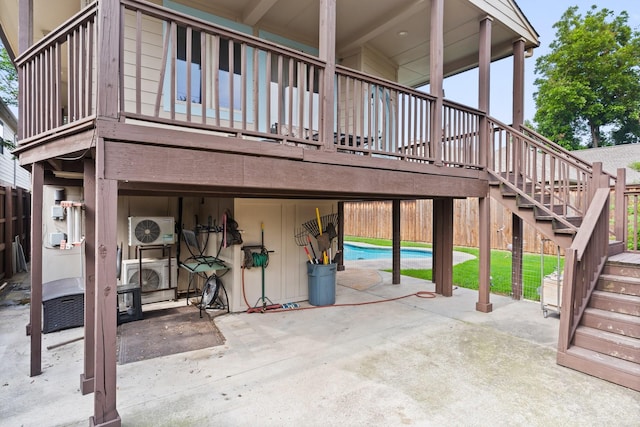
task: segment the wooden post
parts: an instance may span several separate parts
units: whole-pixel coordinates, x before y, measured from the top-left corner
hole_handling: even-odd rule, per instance
[[[436,165],[443,165],[441,149],[441,145],[443,129],[442,124],[443,92],[443,80],[444,68],[443,61],[444,39],[444,0],[431,0],[431,7],[430,38],[430,94],[436,98],[431,114],[430,152],[435,160]]]
[[[400,284],[401,260],[401,201],[396,199],[392,200],[392,279],[392,284]]]
[[[30,335],[31,352],[30,357],[30,376],[35,376],[41,374],[41,352],[42,342],[41,338],[42,324],[42,259],[43,251],[42,240],[43,234],[42,230],[43,210],[43,192],[44,170],[42,163],[34,163],[31,171],[32,181],[31,244],[31,276],[30,326],[27,328]]]
[[[14,235],[19,236],[20,243],[24,246],[23,237],[25,233],[24,226],[24,192],[22,188],[18,187],[16,189],[16,203],[14,209],[16,213],[16,221],[14,231]]]
[[[32,45],[33,39],[33,0],[19,0],[18,35],[18,55],[23,53]],[[24,136],[24,128],[25,124],[24,117],[26,113],[26,104],[23,97],[25,84],[23,67],[18,67],[18,80],[20,89],[20,101],[18,104],[18,138],[21,140]]]
[[[339,223],[338,228],[338,245],[337,249],[341,255],[338,259],[339,261],[337,267],[337,271],[345,271],[344,260],[344,202],[338,202],[338,219]]]
[[[121,421],[116,408],[116,354],[117,308],[116,258],[117,244],[116,240],[117,228],[117,181],[106,179],[104,173],[104,142],[103,138],[98,138],[96,150],[95,241],[95,295],[94,392],[94,415],[90,420],[90,426],[113,427],[120,427]]]
[[[336,60],[335,44],[336,34],[336,0],[320,0],[319,5],[319,58],[326,63],[323,74],[322,84],[320,124],[321,137],[324,142],[324,150],[329,151],[335,151],[336,149],[334,142],[334,105],[335,101],[334,90],[334,84]]]
[[[95,287],[95,212],[96,188],[95,165],[93,159],[84,159],[84,192],[85,214],[85,289],[84,312],[84,371],[81,375],[80,380],[81,386],[80,388],[83,395],[94,392],[94,370],[95,356],[94,352],[95,338]]]
[[[525,69],[524,65],[525,55],[525,40],[522,37],[513,43],[513,91],[512,124],[515,129],[519,130],[520,126],[524,124],[524,87]]]
[[[479,198],[479,299],[476,305],[476,310],[483,312],[492,312],[492,307],[490,300],[490,272],[491,240],[490,231],[491,227],[490,214],[490,196]],[[490,105],[490,73],[492,18],[487,16],[480,23],[479,58],[479,109],[489,115]],[[486,119],[481,129],[481,143],[484,148],[483,153],[487,158],[490,148]]]
[[[491,256],[490,231],[491,227],[490,214],[490,197],[479,198],[479,287],[478,296],[479,300],[476,304],[476,310],[487,313],[492,311],[492,305],[490,302],[490,260]]]
[[[479,109],[488,115],[490,111],[490,74],[491,48],[492,18],[488,16],[480,21],[479,61]]]
[[[512,251],[511,255],[512,259],[512,298],[519,301],[522,297],[523,283],[523,222],[521,218],[512,213]]]
[[[618,168],[617,173],[615,189],[615,203],[614,232],[616,240],[624,243],[626,249],[626,238],[627,231],[625,225],[625,216],[627,207],[625,201],[626,179],[626,168]]]
[[[524,78],[525,40],[521,38],[513,42],[513,95],[512,124],[514,128],[519,130],[524,121]],[[512,213],[512,286],[512,298],[518,300],[522,298],[523,280],[523,234],[524,230],[522,218]]]
[[[4,256],[4,261],[5,279],[10,278],[13,274],[12,246],[14,233],[14,221],[15,211],[13,200],[13,191],[11,186],[5,186],[5,201],[4,206],[5,210],[4,245],[5,243]]]
[[[119,112],[119,85],[120,47],[119,43],[120,37],[120,0],[102,0],[98,2],[98,52],[97,89],[98,93],[97,100],[97,115],[101,117],[106,117],[117,119]]]
[[[433,266],[437,264],[437,269],[433,271],[433,275],[436,287],[436,293],[441,294],[448,297],[452,296],[453,244],[453,198],[440,198],[433,201],[434,232]]]

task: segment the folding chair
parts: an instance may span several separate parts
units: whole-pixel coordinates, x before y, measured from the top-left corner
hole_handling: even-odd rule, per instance
[[[189,272],[189,279],[187,291],[187,306],[189,303],[189,295],[191,287],[195,277],[200,277],[204,279],[205,283],[201,295],[202,297],[199,305],[200,311],[200,316],[202,316],[202,310],[211,307],[226,309],[229,313],[228,296],[223,284],[216,272],[229,269],[224,261],[215,256],[205,255],[209,235],[202,246],[199,242],[195,232],[190,230],[182,230],[181,233],[186,246],[189,251],[190,256],[183,261],[179,262],[179,266]],[[194,283],[194,291],[198,290]]]

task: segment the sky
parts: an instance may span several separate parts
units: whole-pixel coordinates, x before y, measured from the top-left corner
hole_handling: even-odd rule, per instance
[[[640,31],[640,0],[575,0],[571,1],[563,0],[515,0],[520,8],[539,35],[540,47],[534,50],[533,57],[525,59],[525,109],[524,114],[525,120],[533,120],[535,113],[535,105],[533,97],[535,90],[534,82],[536,77],[534,72],[536,58],[549,52],[549,45],[555,38],[555,30],[553,26],[570,6],[578,6],[580,15],[584,15],[595,3],[599,9],[604,7],[613,11],[616,16],[625,9],[629,16],[628,25],[633,29]],[[492,64],[490,72],[491,77],[490,114],[497,119],[506,123],[512,123],[512,106],[513,58],[510,57]],[[478,74],[476,69],[444,80],[445,98],[476,108],[478,104]]]

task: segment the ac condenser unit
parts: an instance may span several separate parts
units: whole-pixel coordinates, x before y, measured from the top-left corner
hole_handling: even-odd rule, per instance
[[[129,241],[129,246],[154,245],[162,245],[175,243],[175,222],[173,217],[129,217],[128,235]]]
[[[136,284],[141,283],[141,295],[143,304],[160,301],[166,301],[174,298],[177,285],[177,259],[171,258],[171,270],[169,271],[169,259],[142,258],[142,283],[139,275],[140,260],[136,259],[123,260],[121,276],[122,285]]]

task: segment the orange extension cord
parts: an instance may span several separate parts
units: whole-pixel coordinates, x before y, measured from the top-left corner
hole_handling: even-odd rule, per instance
[[[283,312],[335,307],[343,307],[367,305],[394,301],[414,296],[420,298],[435,298],[436,296],[435,292],[426,291],[422,291],[398,297],[380,300],[356,303],[337,304],[322,306],[313,306],[292,308],[282,309],[282,304],[275,304],[264,307],[250,307],[246,298],[245,290],[244,269],[242,266],[242,293],[245,304],[249,307],[246,312],[251,313],[259,312],[263,313],[268,312]]]

